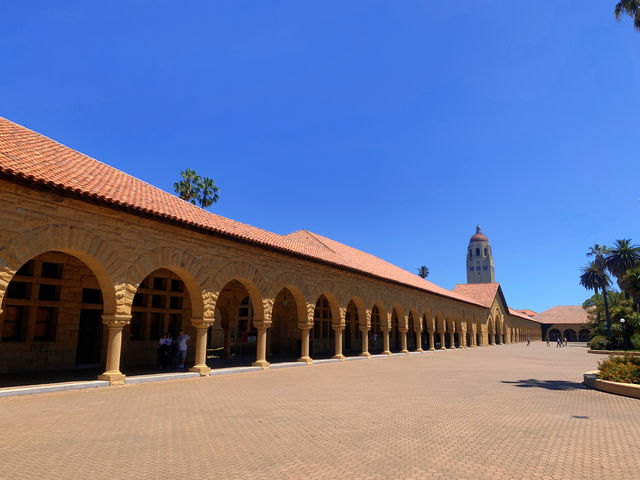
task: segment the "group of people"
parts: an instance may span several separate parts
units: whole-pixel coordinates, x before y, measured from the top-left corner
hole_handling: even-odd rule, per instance
[[[180,368],[184,368],[184,364],[187,352],[187,342],[191,337],[180,330],[179,336],[174,339],[172,336],[171,332],[167,332],[159,339],[157,353],[157,365],[158,369],[165,369],[175,367]]]
[[[563,338],[558,336],[556,340],[556,347],[558,348],[567,347],[567,338],[565,337]],[[548,348],[550,345],[550,340],[548,336],[547,336],[546,340],[547,346]]]

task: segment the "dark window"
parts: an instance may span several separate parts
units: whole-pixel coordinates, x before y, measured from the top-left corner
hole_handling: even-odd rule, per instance
[[[163,290],[163,291],[167,289],[167,279],[165,278],[158,277],[154,277],[153,282],[153,289],[156,290]]]
[[[27,276],[31,276],[33,275],[34,267],[34,261],[30,261],[26,263],[16,272],[16,275]]]
[[[182,309],[182,297],[179,297],[173,296],[171,297],[170,298],[170,308],[173,309]]]
[[[144,334],[144,320],[146,313],[144,312],[132,312],[132,316],[130,326],[130,340],[134,341],[143,340]]]
[[[170,314],[169,317],[169,323],[168,330],[173,333],[172,334],[174,337],[177,336],[181,328],[182,328],[181,323],[182,323],[181,314]]]
[[[480,248],[476,248],[476,256],[480,256]]]
[[[5,306],[4,313],[4,319],[2,335],[2,341],[17,341],[24,340],[24,334],[28,308],[23,306]]]
[[[474,266],[470,267],[470,271],[474,271],[474,267],[472,267]]]
[[[6,295],[7,295],[7,298],[16,299],[22,299],[26,300],[30,299],[31,295],[31,283],[17,282],[13,281],[9,283]]]
[[[133,302],[133,306],[145,307],[147,304],[147,295],[138,293],[137,292],[134,296]]]
[[[166,297],[163,295],[153,295],[152,298],[152,307],[155,308],[163,308],[165,307],[165,303]]]
[[[146,289],[150,288],[149,287],[149,277],[147,277],[140,283],[139,288]]]
[[[62,264],[47,262],[42,262],[41,276],[45,278],[49,278],[62,279],[62,270],[63,266]]]
[[[37,310],[36,323],[35,325],[34,340],[39,341],[49,341],[55,339],[55,325],[57,318],[57,308],[45,307],[39,307]]]
[[[472,257],[472,250],[470,247],[469,252],[469,256]]]
[[[488,270],[488,266],[484,266],[483,269],[483,270],[487,271],[485,270]]]
[[[485,246],[484,251],[484,256],[487,256],[488,252],[488,250]]]
[[[82,293],[82,303],[89,304],[102,304],[102,297],[100,289],[93,289],[83,288]]]
[[[47,301],[58,301],[60,297],[60,286],[58,285],[41,284],[39,287],[38,300]]]
[[[182,281],[174,279],[172,279],[171,282],[171,291],[174,292],[182,292],[183,290],[183,285]]]
[[[150,340],[156,340],[160,338],[163,332],[164,324],[164,314],[160,313],[151,313],[150,334]]]

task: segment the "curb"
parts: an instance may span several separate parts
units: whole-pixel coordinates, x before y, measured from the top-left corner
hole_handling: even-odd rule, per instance
[[[605,392],[633,398],[640,399],[640,385],[626,383],[614,382],[600,379],[598,370],[584,373],[584,379],[583,383],[591,388]]]

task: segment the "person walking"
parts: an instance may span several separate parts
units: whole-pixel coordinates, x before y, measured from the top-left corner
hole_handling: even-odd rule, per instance
[[[546,338],[546,341],[547,347],[550,347],[550,340],[548,335]]]
[[[178,350],[178,368],[184,368],[184,363],[186,358],[187,350],[187,341],[191,338],[189,335],[185,334],[183,330],[180,330],[180,334],[177,338]]]
[[[372,349],[374,353],[376,352],[377,342],[377,337],[378,337],[377,333],[373,333],[372,336],[372,343],[373,349]]]
[[[531,340],[530,336],[527,336],[527,346],[530,346],[531,342]]]

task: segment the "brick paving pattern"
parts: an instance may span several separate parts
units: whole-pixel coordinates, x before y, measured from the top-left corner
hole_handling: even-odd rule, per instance
[[[537,343],[529,347],[519,344],[282,369],[261,372],[0,399],[0,477],[15,479],[123,478],[300,479],[348,478],[353,479],[640,479],[640,401],[599,392],[581,386],[583,372],[595,369],[600,356],[586,354],[586,349],[576,346],[560,349]]]

